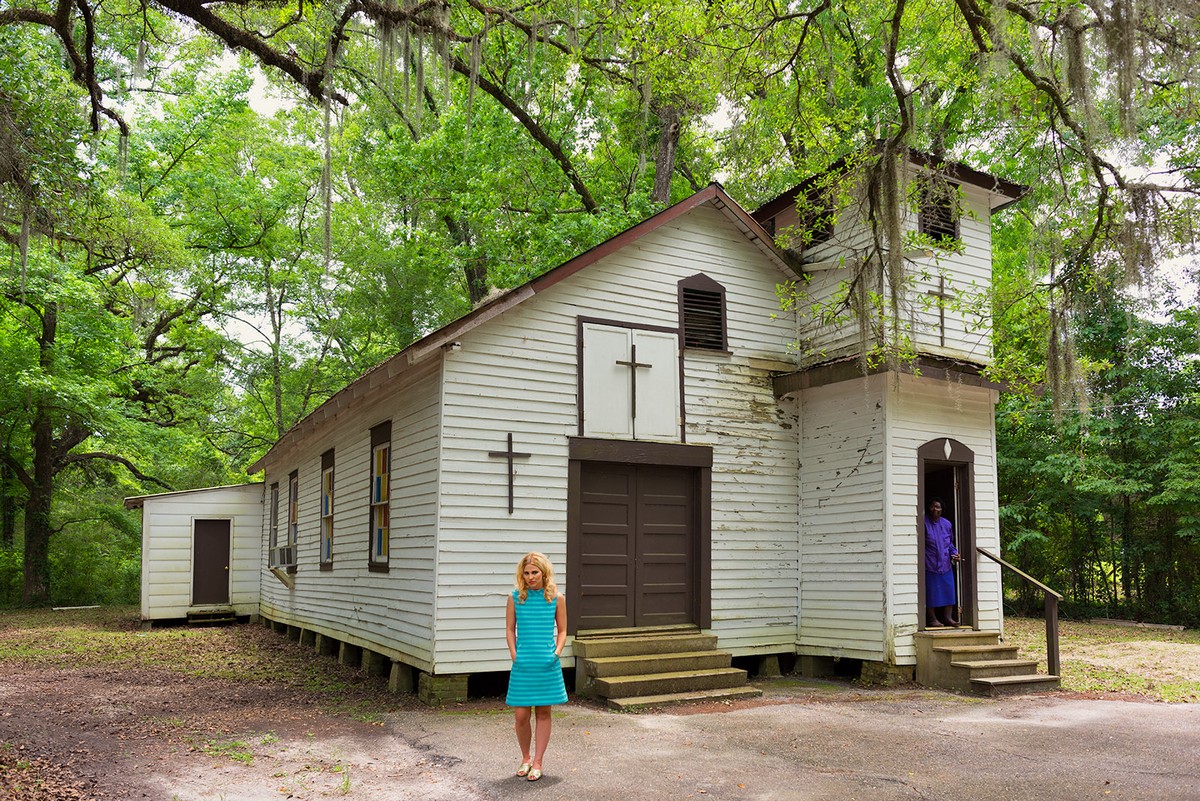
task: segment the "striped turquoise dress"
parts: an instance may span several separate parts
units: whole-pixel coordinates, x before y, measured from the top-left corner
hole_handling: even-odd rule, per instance
[[[515,707],[541,706],[566,703],[567,697],[561,664],[555,654],[555,615],[560,598],[553,603],[546,602],[543,590],[528,590],[526,602],[522,604],[515,589],[513,595],[516,618],[516,657],[511,668],[506,704]]]

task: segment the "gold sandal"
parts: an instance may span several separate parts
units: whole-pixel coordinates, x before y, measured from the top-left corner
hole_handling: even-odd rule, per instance
[[[519,767],[516,773],[516,776],[521,777],[525,777],[530,772],[531,768],[531,762],[523,762]]]
[[[527,781],[533,782],[538,780],[542,777],[543,773],[541,769],[535,768],[531,768],[527,776]]]

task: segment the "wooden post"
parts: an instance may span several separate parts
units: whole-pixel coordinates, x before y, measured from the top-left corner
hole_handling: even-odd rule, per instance
[[[1060,665],[1058,619],[1058,600],[1052,593],[1045,593],[1045,612],[1046,628],[1048,673],[1057,676],[1061,676]]]

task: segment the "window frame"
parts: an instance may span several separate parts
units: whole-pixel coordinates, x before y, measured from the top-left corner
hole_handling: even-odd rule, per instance
[[[368,489],[368,524],[369,528],[368,551],[368,570],[375,572],[385,572],[389,571],[391,526],[390,516],[392,482],[391,451],[391,422],[387,421],[371,428],[370,463],[370,475]]]
[[[322,463],[319,505],[320,527],[319,552],[320,570],[331,570],[334,559],[333,552],[335,487],[334,466],[334,452],[332,449],[322,454]]]
[[[287,558],[283,561],[290,571],[295,571],[298,563],[297,547],[299,535],[299,481],[298,470],[294,470],[289,474],[288,485],[288,517],[286,531],[287,544],[283,547],[287,549]]]
[[[269,493],[270,491],[268,510],[268,566],[272,568],[281,566],[279,562],[280,554],[278,550],[279,524],[279,514],[280,508],[279,501],[280,489],[278,481],[270,484]]]

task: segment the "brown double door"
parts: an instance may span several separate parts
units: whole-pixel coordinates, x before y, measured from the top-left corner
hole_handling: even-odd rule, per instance
[[[697,557],[696,474],[695,468],[599,463],[585,463],[581,468],[580,551],[580,602],[579,630],[685,624],[694,622]]]
[[[227,519],[196,519],[194,525],[192,604],[229,604],[230,558],[230,545],[231,521]]]

